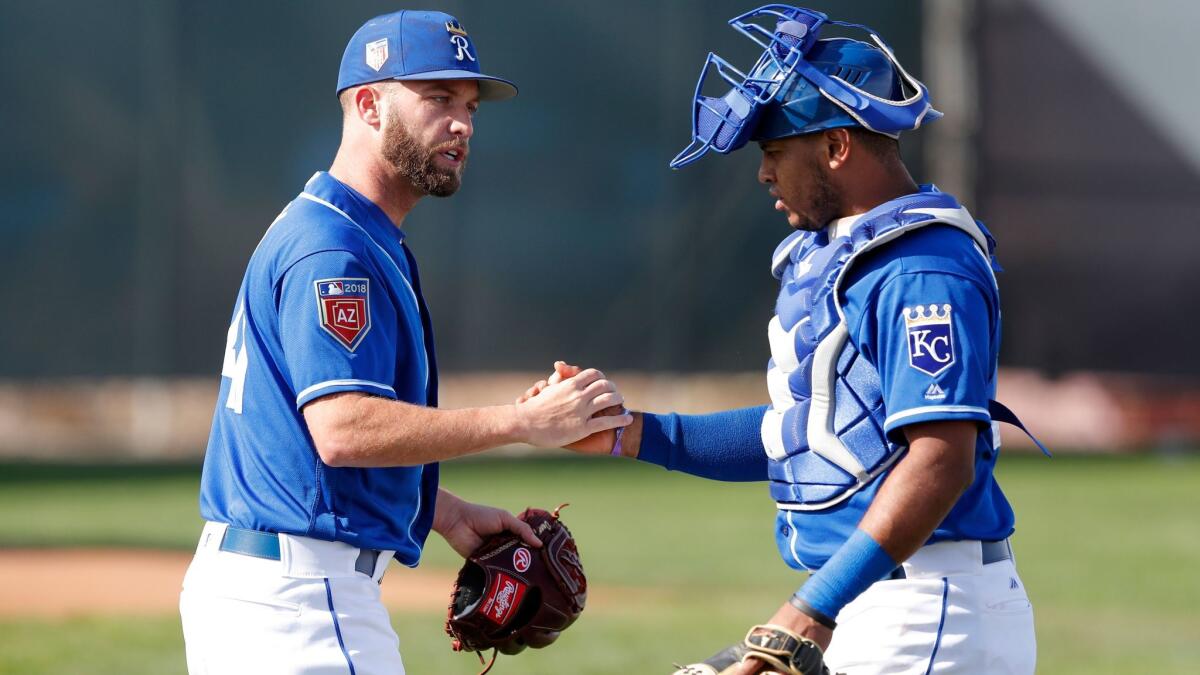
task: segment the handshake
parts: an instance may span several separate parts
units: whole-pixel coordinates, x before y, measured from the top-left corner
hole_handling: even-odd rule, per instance
[[[558,360],[552,375],[532,385],[514,404],[524,432],[526,442],[539,447],[561,447],[589,454],[607,454],[614,451],[621,432],[634,421],[634,417],[624,408],[624,399],[614,384],[599,370],[581,368]]]

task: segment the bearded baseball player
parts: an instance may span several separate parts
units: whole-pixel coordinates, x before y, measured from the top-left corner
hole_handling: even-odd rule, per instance
[[[717,480],[766,481],[777,508],[773,532],[785,564],[810,576],[764,625],[753,627],[742,642],[678,672],[692,675],[758,672],[876,674],[1030,674],[1035,664],[1034,616],[1008,542],[1015,516],[993,474],[1000,445],[996,422],[1020,423],[995,400],[1000,316],[993,237],[952,196],[913,181],[899,154],[897,137],[939,117],[923,84],[907,74],[876,32],[805,9],[772,4],[729,21],[733,28],[762,46],[762,55],[745,74],[710,53],[692,104],[693,141],[670,165],[681,168],[709,152],[729,153],[754,140],[763,152],[758,177],[793,230],[772,255],[771,270],[782,286],[769,326],[768,406],[700,416],[636,414],[630,427],[589,437],[574,448],[629,457]],[[531,397],[580,370],[559,362],[554,375],[525,392]],[[829,25],[866,31],[871,43],[820,35]],[[704,96],[705,78],[715,72],[729,89],[722,97]]]
[[[379,583],[391,558],[415,567],[431,528],[465,557],[490,534],[512,530],[534,548],[541,545],[529,526],[506,511],[467,502],[438,487],[438,461],[517,442],[552,448],[631,421],[629,417],[594,417],[595,412],[620,402],[620,396],[598,371],[585,371],[517,405],[457,410],[437,410],[438,382],[430,314],[423,299],[417,267],[401,228],[409,211],[423,196],[449,197],[460,187],[479,101],[511,98],[517,90],[509,81],[481,74],[476,49],[468,32],[454,17],[438,12],[402,11],[371,19],[352,36],[341,61],[337,90],[343,113],[343,138],[330,171],[316,173],[270,226],[252,256],[238,294],[228,334],[220,390],[202,475],[200,509],[206,523],[179,602],[191,674],[403,674],[399,643],[380,599]]]

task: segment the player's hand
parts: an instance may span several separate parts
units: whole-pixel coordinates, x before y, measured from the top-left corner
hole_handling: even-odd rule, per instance
[[[760,660],[751,658],[747,658],[728,672],[732,675],[755,675],[759,673],[766,673],[771,672],[764,670],[768,667],[766,663]]]
[[[577,375],[582,372],[583,368],[579,366],[568,364],[563,361],[556,361],[554,364],[554,369],[547,379],[540,380],[524,392],[524,394],[517,399],[516,403],[522,403],[539,394],[549,386],[560,382],[564,380]]]
[[[563,380],[579,374],[583,370],[582,367],[568,364],[563,361],[556,361],[554,364],[554,369],[547,378],[537,382],[524,392],[515,402],[518,404],[522,403],[539,394],[550,385],[559,383]]]
[[[810,617],[800,612],[790,602],[786,602],[767,623],[786,628],[799,635],[815,642],[823,652],[827,650],[833,634],[832,630],[816,622]],[[747,658],[734,669],[729,672],[733,675],[754,675],[760,673],[766,673],[767,664],[759,659]]]
[[[615,429],[605,429],[563,446],[565,448],[587,454],[609,454],[615,445],[616,437]],[[539,381],[532,386],[517,400],[518,405],[538,395],[548,387],[580,374],[583,370],[580,366],[572,365],[562,361],[556,361],[554,365],[555,370],[547,379]],[[618,416],[628,414],[623,402],[598,411],[595,416]]]
[[[537,538],[529,525],[509,512],[498,508],[467,502],[445,490],[440,490],[434,516],[433,529],[444,537],[453,550],[465,558],[478,548],[487,536],[505,531],[516,533],[530,546],[537,548],[542,546],[542,542]]]
[[[606,451],[612,447],[611,438],[616,428],[632,424],[632,417],[623,409],[624,399],[613,383],[605,378],[603,373],[595,369],[575,370],[566,378],[557,371],[547,380],[536,384],[515,403],[524,442],[541,447],[568,447],[583,439],[605,432],[610,434],[610,442]],[[617,409],[615,414],[604,412],[613,408]]]

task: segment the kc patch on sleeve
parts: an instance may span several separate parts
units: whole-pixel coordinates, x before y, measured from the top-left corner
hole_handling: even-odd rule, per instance
[[[911,367],[932,376],[938,375],[955,363],[955,356],[952,323],[952,308],[950,304],[904,307],[903,312],[907,335],[909,363]]]
[[[314,281],[317,297],[320,326],[352,353],[370,329],[369,296],[369,280],[364,278],[337,278]]]

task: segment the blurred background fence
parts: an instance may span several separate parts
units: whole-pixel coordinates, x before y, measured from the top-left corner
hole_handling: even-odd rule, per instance
[[[0,454],[196,454],[203,446],[229,316],[245,262],[266,226],[313,172],[327,167],[338,142],[339,117],[332,89],[346,37],[367,17],[397,8],[388,2],[215,2],[111,0],[0,4],[0,83],[6,92],[0,141],[0,284],[10,307],[0,338]],[[694,77],[708,49],[744,63],[755,51],[722,21],[749,8],[741,2],[665,0],[658,2],[431,2],[458,16],[473,33],[485,67],[520,83],[519,99],[482,108],[464,189],[451,200],[424,200],[405,224],[425,277],[450,401],[503,401],[557,357],[631,373],[634,405],[651,409],[766,402],[765,387],[721,386],[724,377],[760,372],[768,356],[764,332],[777,288],[766,261],[788,230],[754,176],[755,149],[672,172],[665,163],[686,142]],[[1131,13],[1116,0],[863,0],[812,5],[881,30],[908,68],[925,79],[947,118],[905,139],[904,151],[916,177],[955,192],[998,237],[1005,311],[1003,366],[1018,369],[1007,400],[1047,435],[1069,446],[1123,448],[1200,438],[1198,330],[1200,267],[1192,262],[1200,237],[1200,128],[1189,122],[1200,101],[1188,31],[1200,22],[1197,4],[1156,0]],[[719,397],[681,398],[700,379]]]

